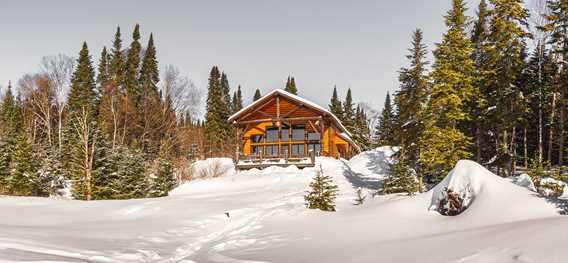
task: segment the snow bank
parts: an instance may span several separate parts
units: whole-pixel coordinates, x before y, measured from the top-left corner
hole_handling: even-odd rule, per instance
[[[437,210],[441,199],[444,197],[444,189],[450,189],[460,194],[464,200],[463,204],[468,208],[461,214],[474,220],[479,217],[481,221],[485,216],[493,217],[492,220],[497,221],[520,220],[518,219],[552,216],[557,214],[557,210],[553,205],[548,203],[543,199],[536,196],[536,194],[523,187],[513,184],[507,180],[492,173],[482,166],[473,161],[465,160],[460,160],[455,167],[441,183],[431,190],[432,195],[429,210]]]
[[[518,185],[526,188],[534,192],[537,192],[537,190],[532,179],[528,174],[524,173],[520,175],[512,178],[512,182]]]
[[[228,158],[211,158],[203,160],[199,160],[192,164],[192,167],[191,167],[194,178],[215,177],[227,176],[235,173],[235,167],[232,159]]]

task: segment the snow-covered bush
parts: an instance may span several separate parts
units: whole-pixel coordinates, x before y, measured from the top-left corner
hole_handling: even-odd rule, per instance
[[[461,194],[457,192],[454,192],[452,189],[446,188],[443,190],[444,197],[439,200],[438,208],[438,212],[443,215],[450,216],[455,216],[463,212],[467,208],[464,202],[465,194]]]
[[[388,176],[384,182],[382,192],[386,194],[397,193],[406,193],[409,195],[416,193],[419,189],[419,183],[416,177],[415,171],[407,165],[404,161],[398,160],[390,167]]]
[[[323,211],[335,211],[335,205],[334,201],[337,196],[338,186],[334,184],[332,178],[328,176],[323,175],[323,170],[320,164],[319,170],[317,170],[316,175],[313,180],[309,185],[311,189],[304,197],[306,204],[307,208],[312,209],[319,209]]]

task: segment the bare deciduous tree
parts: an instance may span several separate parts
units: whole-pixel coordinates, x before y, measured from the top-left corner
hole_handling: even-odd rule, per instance
[[[58,148],[60,152],[62,149],[62,132],[63,124],[62,124],[67,94],[70,88],[70,82],[74,67],[75,67],[75,61],[73,58],[63,54],[56,55],[52,55],[43,57],[40,64],[41,72],[49,77],[50,84],[53,88],[55,93],[54,101],[57,112],[57,118]]]
[[[187,76],[182,76],[178,68],[172,65],[166,65],[162,78],[162,91],[165,97],[169,96],[172,101],[174,111],[178,114],[185,114],[189,113],[194,120],[199,117],[202,111],[203,91],[195,86],[195,85]]]

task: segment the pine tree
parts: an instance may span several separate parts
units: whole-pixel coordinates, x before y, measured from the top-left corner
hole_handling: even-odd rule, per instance
[[[8,140],[2,140],[0,143],[0,194],[8,194],[9,190],[8,185],[10,177],[10,166],[12,153],[11,144]]]
[[[493,147],[487,143],[490,139],[489,130],[490,125],[487,114],[487,110],[488,104],[487,99],[491,91],[491,87],[487,85],[487,81],[492,71],[488,53],[491,49],[491,44],[488,38],[489,34],[488,24],[490,16],[486,1],[481,0],[478,8],[476,21],[475,21],[471,36],[471,40],[473,47],[472,58],[476,65],[475,69],[476,81],[474,87],[474,94],[468,108],[471,112],[472,118],[471,127],[466,127],[470,132],[466,131],[467,134],[475,138],[474,148],[475,152],[475,159],[479,164],[496,154],[493,151]]]
[[[18,125],[16,118],[17,111],[14,97],[12,91],[11,83],[9,83],[7,90],[3,97],[1,108],[0,117],[4,128],[1,130],[5,133],[2,135],[9,136],[13,132],[18,129],[17,125]]]
[[[125,65],[124,58],[122,52],[122,43],[121,36],[120,27],[117,28],[113,42],[113,47],[111,51],[110,57],[109,72],[110,78],[114,81],[117,86],[122,84],[124,80],[125,69]]]
[[[458,160],[470,157],[470,138],[463,133],[459,128],[460,123],[470,120],[469,113],[464,111],[464,105],[470,102],[474,87],[474,79],[472,75],[475,69],[474,63],[471,57],[472,47],[470,40],[465,32],[465,25],[467,18],[465,14],[466,9],[463,0],[453,0],[453,7],[444,18],[449,31],[444,34],[443,40],[434,52],[435,61],[432,74],[433,85],[430,99],[426,113],[425,129],[420,139],[421,149],[420,161],[425,173],[438,179],[446,175]]]
[[[241,86],[239,85],[236,92],[234,92],[232,100],[232,113],[233,113],[237,112],[243,108]]]
[[[341,119],[342,123],[346,128],[346,129],[350,131],[354,129],[354,121],[355,117],[354,108],[353,110],[354,105],[352,99],[352,95],[350,87],[347,92],[345,100],[343,104],[343,119]]]
[[[375,130],[375,134],[376,146],[391,145],[392,147],[395,143],[395,118],[393,110],[389,92],[387,92],[383,109],[380,117],[377,122],[377,126]]]
[[[110,79],[111,81],[110,70],[110,58],[111,60],[110,54],[107,53],[107,51],[106,47],[103,47],[103,49],[101,53],[101,56],[98,67],[97,82],[100,86],[104,86],[109,85]]]
[[[426,47],[423,43],[423,34],[420,29],[416,29],[413,33],[412,40],[412,46],[408,51],[411,53],[406,56],[410,63],[410,67],[406,68],[401,68],[399,75],[400,89],[396,94],[394,99],[397,111],[396,118],[392,117],[392,122],[396,122],[392,127],[387,142],[391,145],[398,144],[405,149],[406,156],[404,157],[411,163],[416,163],[420,154],[420,150],[418,147],[418,142],[424,128],[424,111],[427,103],[428,83],[426,72],[426,67],[429,63],[425,61],[426,51]]]
[[[209,154],[212,154],[222,152],[221,148],[225,133],[224,129],[226,121],[223,117],[225,113],[222,112],[225,108],[222,88],[221,85],[221,76],[218,68],[214,65],[210,73],[207,98],[207,102],[205,120],[205,133],[209,146]]]
[[[310,185],[311,190],[304,197],[306,204],[307,208],[312,209],[318,209],[324,211],[335,212],[335,206],[334,201],[337,196],[338,188],[333,182],[332,178],[323,174],[323,170],[320,164],[318,171],[317,169],[316,175]]]
[[[525,39],[530,35],[525,29],[529,15],[528,10],[524,8],[523,0],[489,0],[493,6],[489,27],[490,33],[488,37],[492,47],[488,50],[488,64],[493,71],[485,80],[491,91],[488,95],[488,108],[492,109],[488,115],[489,122],[494,135],[494,143],[497,160],[501,160],[499,166],[504,165],[513,168],[515,137],[515,133],[520,113],[516,103],[521,99],[517,80],[521,74],[523,62],[523,54]]]
[[[163,124],[162,108],[163,108],[160,92],[158,90],[157,84],[160,80],[159,76],[158,63],[156,56],[156,50],[153,38],[153,34],[150,34],[147,47],[144,56],[140,72],[140,77],[138,82],[142,89],[141,98],[140,98],[143,103],[143,107],[139,108],[140,115],[139,117],[142,130],[141,136],[138,140],[142,143],[144,152],[152,157],[158,153],[161,141],[164,135]]]
[[[390,166],[389,172],[387,177],[383,184],[382,192],[386,194],[399,193],[406,193],[411,196],[419,190],[419,184],[414,174],[414,170],[407,164],[407,160],[405,160],[405,155],[403,152],[399,152],[397,157],[395,163]]]
[[[334,86],[333,92],[332,96],[330,100],[330,104],[328,106],[331,112],[332,113],[341,120],[343,120],[343,114],[344,116],[343,107],[341,101],[338,97],[337,92],[336,86]]]
[[[355,201],[354,199],[354,205],[362,205],[364,202],[366,198],[366,197],[362,192],[362,191],[361,187],[358,187],[356,191],[356,195],[357,194]]]
[[[295,77],[291,77],[289,75],[286,84],[285,91],[289,92],[293,94],[297,95],[297,90],[294,78]]]
[[[127,58],[125,68],[124,91],[124,96],[121,108],[122,113],[122,137],[123,143],[128,145],[135,141],[136,138],[140,138],[141,131],[138,124],[140,123],[138,112],[139,112],[140,104],[142,96],[142,91],[139,82],[141,44],[139,43],[140,38],[139,25],[136,24],[132,35],[133,39],[128,50]]]
[[[154,165],[151,185],[150,189],[149,196],[154,197],[158,197],[167,196],[169,191],[173,189],[175,182],[173,166],[169,159],[161,156],[156,159]]]
[[[86,41],[84,42],[77,61],[77,66],[73,74],[71,81],[71,87],[68,98],[68,108],[70,113],[73,114],[82,112],[83,108],[91,115],[95,112],[94,108],[96,99],[95,84],[95,75],[88,49]]]
[[[557,137],[558,151],[558,156],[557,163],[560,167],[564,164],[567,153],[565,147],[566,136],[568,136],[568,132],[565,131],[568,129],[566,118],[566,108],[568,108],[568,66],[565,61],[568,61],[568,2],[565,0],[552,0],[547,2],[550,13],[545,16],[549,22],[544,28],[544,30],[551,32],[550,44],[554,47],[554,52],[558,55],[560,60],[565,62],[560,65],[560,67],[558,87],[556,91],[558,99],[558,123],[557,127],[551,127],[551,129],[557,129],[558,139]],[[552,152],[550,148],[548,152]],[[549,159],[551,157],[549,153]]]
[[[253,101],[253,102],[261,98],[262,97],[259,89],[256,89],[254,94]]]
[[[12,152],[10,170],[11,170],[8,183],[9,193],[15,195],[30,196],[36,194],[36,189],[34,183],[36,175],[37,169],[34,164],[38,163],[34,159],[32,145],[27,140],[24,133],[22,131],[14,138],[15,144]]]

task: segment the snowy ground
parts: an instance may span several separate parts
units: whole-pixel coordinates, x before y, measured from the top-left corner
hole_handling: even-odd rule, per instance
[[[567,209],[565,203],[541,198],[531,191],[494,175],[473,162],[461,161],[437,189],[415,196],[391,195],[372,198],[369,193],[375,190],[384,176],[391,150],[384,148],[360,154],[349,161],[321,158],[317,160],[326,174],[331,175],[339,186],[338,213],[328,213],[305,209],[303,195],[316,169],[272,168],[235,173],[226,161],[219,161],[228,168],[222,169],[225,174],[215,178],[194,180],[175,189],[169,197],[154,199],[86,202],[37,198],[6,197],[0,199],[0,262],[500,262],[568,262],[568,217],[558,215]],[[460,189],[470,189],[469,209],[457,217],[444,217],[429,209],[436,202],[440,189],[445,186]],[[352,206],[357,187],[362,187],[369,196],[363,206]]]

